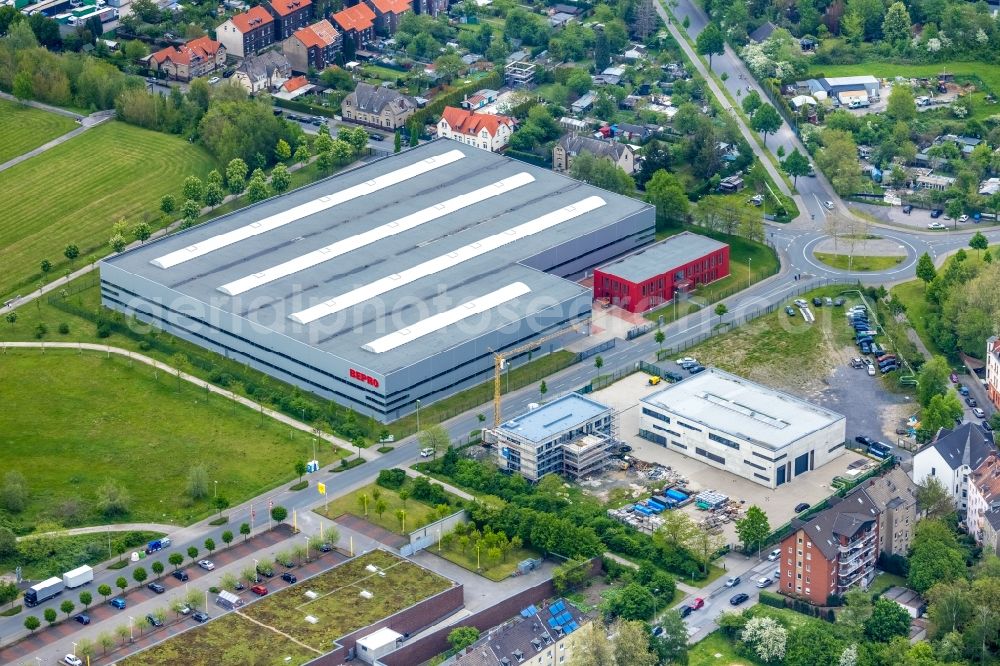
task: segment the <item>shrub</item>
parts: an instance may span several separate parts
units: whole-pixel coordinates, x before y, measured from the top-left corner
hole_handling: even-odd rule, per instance
[[[376,483],[380,486],[394,490],[400,489],[406,481],[406,475],[404,469],[395,468],[390,469],[384,469],[380,471]]]
[[[35,338],[40,339],[45,336],[48,332],[48,326],[44,323],[39,323],[35,328]]]
[[[778,594],[763,590],[760,592],[759,599],[760,603],[769,606],[782,609],[786,607],[784,597]]]
[[[65,335],[69,333],[70,332],[70,328],[68,324],[66,323],[60,323],[60,324],[58,328],[59,333]]]

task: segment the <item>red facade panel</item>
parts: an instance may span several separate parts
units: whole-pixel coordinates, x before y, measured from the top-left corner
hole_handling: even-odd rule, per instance
[[[594,299],[610,299],[611,303],[631,312],[643,312],[671,301],[674,297],[675,291],[688,291],[697,285],[709,283],[729,275],[729,246],[725,246],[678,266],[663,266],[663,272],[648,277],[640,282],[631,281],[597,268],[594,273]]]

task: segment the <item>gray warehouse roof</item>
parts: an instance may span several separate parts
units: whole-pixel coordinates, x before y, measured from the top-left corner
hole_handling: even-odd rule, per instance
[[[649,206],[643,202],[610,193],[534,166],[456,142],[438,140],[358,168],[113,257],[105,262],[131,274],[136,281],[149,280],[205,305],[206,310],[237,313],[250,326],[302,341],[320,350],[356,360],[372,370],[387,373],[548,308],[551,304],[589,293],[579,285],[521,263],[547,249],[599,229]]]
[[[753,443],[767,449],[779,450],[807,435],[844,420],[844,416],[787,394],[715,368],[708,369],[643,398],[642,402],[671,412],[684,419]]]
[[[638,283],[670,271],[705,255],[727,246],[727,244],[707,237],[689,232],[683,232],[651,246],[599,268],[598,270],[634,283]]]
[[[509,420],[501,425],[500,429],[527,440],[540,443],[564,431],[584,424],[609,410],[609,407],[575,393],[569,393],[557,399]]]

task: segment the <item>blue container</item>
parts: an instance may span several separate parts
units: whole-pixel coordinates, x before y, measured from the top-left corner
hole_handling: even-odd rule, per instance
[[[667,505],[665,502],[660,501],[653,498],[649,498],[651,499],[646,500],[646,504],[652,507],[657,508],[661,510],[665,509]]]
[[[688,499],[688,495],[675,489],[670,489],[666,492],[666,496],[679,502],[682,502]]]
[[[664,509],[658,505],[651,504],[647,502],[645,505],[653,514],[657,514],[661,513]]]
[[[637,512],[647,516],[652,515],[653,512],[643,505],[637,504],[635,507],[635,512]]]

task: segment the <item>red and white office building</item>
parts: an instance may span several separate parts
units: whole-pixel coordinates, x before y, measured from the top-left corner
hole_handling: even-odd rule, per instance
[[[730,249],[728,244],[690,232],[683,232],[594,270],[594,299],[609,299],[611,303],[631,312],[644,312],[671,301],[677,293],[687,293],[698,285],[713,282],[729,275],[729,261]]]

